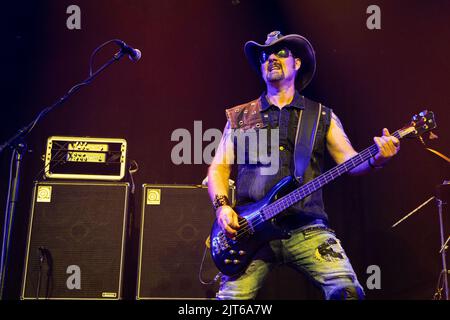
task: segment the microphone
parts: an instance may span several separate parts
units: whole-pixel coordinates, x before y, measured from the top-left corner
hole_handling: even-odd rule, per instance
[[[134,62],[138,61],[141,57],[141,51],[138,49],[133,48],[127,45],[124,41],[120,40],[116,40],[115,42],[121,47],[121,52],[126,54],[128,55],[130,60]]]

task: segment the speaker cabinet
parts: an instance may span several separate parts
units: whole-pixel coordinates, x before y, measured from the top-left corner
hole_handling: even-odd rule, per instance
[[[25,259],[25,264],[21,294],[21,299],[120,299],[122,295],[122,283],[124,260],[124,251],[129,187],[129,183],[87,182],[36,182],[34,188]]]
[[[157,185],[143,184],[143,193],[139,260],[138,267],[138,278],[137,299],[214,299],[218,287],[217,283],[205,285],[199,281],[199,271],[205,281],[211,281],[218,272],[209,254],[209,250],[205,250],[205,242],[209,235],[215,216],[207,191],[207,187],[188,185]],[[234,189],[230,189],[231,199]],[[204,257],[203,269],[200,269]]]

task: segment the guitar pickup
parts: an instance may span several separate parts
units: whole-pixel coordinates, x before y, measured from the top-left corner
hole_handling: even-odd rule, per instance
[[[253,235],[255,231],[253,225],[253,224],[251,220],[247,220],[247,226],[245,232],[246,232],[251,235]]]
[[[220,254],[221,250],[218,242],[216,238],[213,238],[212,242],[210,243],[212,243],[212,247],[213,251],[217,254]]]
[[[220,232],[217,237],[216,236],[213,240],[213,242],[216,241],[218,249],[219,247],[220,249],[220,250],[224,251],[230,247],[230,245],[229,245],[225,235],[224,236],[223,232]]]

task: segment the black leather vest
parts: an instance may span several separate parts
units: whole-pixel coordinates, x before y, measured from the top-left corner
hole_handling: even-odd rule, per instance
[[[237,165],[236,192],[236,205],[242,205],[260,200],[275,184],[285,176],[294,174],[295,166],[295,133],[293,138],[291,133],[296,131],[298,121],[290,121],[288,126],[295,126],[295,128],[284,128],[288,123],[280,121],[274,125],[267,113],[272,112],[266,109],[262,110],[263,103],[267,107],[264,95],[259,98],[250,102],[226,110],[226,115],[234,132],[235,164],[239,153],[242,157]],[[326,136],[331,120],[331,109],[322,106],[322,108],[311,158],[303,177],[304,184],[322,174],[326,142]],[[286,210],[281,216],[300,215],[306,219],[320,219],[329,220],[324,209],[321,189]],[[270,150],[279,152],[278,165],[268,164],[259,159],[260,151],[252,147],[250,143],[241,143],[246,139],[241,139],[240,135],[252,136],[254,132],[256,137],[258,146],[267,146],[270,155]],[[281,141],[282,136],[278,135],[280,139],[275,147],[271,141],[274,130],[290,132],[288,140],[292,141],[293,148],[289,148],[289,144],[285,146]],[[297,107],[288,112],[294,112],[298,120],[298,108],[305,108],[318,103],[297,94],[295,99]],[[271,174],[261,174],[261,169],[266,169],[265,173]],[[245,162],[241,159],[245,154]]]

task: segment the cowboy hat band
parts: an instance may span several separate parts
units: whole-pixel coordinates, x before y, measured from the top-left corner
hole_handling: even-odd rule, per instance
[[[291,51],[296,58],[300,58],[301,62],[301,66],[296,78],[299,82],[299,91],[303,90],[313,78],[316,68],[316,61],[314,49],[309,41],[305,37],[295,34],[283,35],[278,31],[273,31],[267,35],[267,38],[264,44],[260,44],[254,41],[248,41],[244,47],[245,54],[252,67],[261,75],[260,55],[262,51],[275,47],[281,47],[285,46]]]

